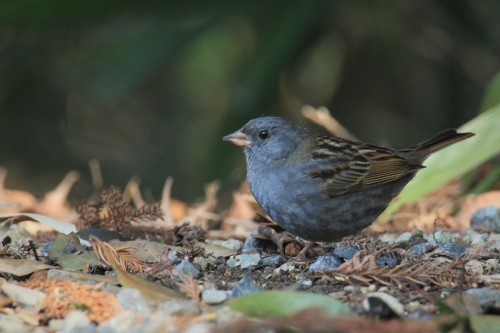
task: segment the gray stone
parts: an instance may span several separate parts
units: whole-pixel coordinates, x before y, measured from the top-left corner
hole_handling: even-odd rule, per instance
[[[376,265],[379,266],[383,266],[394,267],[400,263],[400,260],[396,258],[385,256],[383,256],[376,259]]]
[[[264,266],[268,266],[273,265],[279,266],[285,263],[286,261],[286,260],[283,256],[279,255],[272,255],[274,256],[269,256],[262,259],[262,263]]]
[[[208,260],[205,258],[200,256],[193,258],[193,264],[197,269],[201,271],[205,271],[207,269],[208,265]]]
[[[226,265],[229,267],[233,268],[236,267],[237,263],[237,261],[233,258],[232,257],[230,258],[226,261]]]
[[[325,255],[327,256],[321,256],[310,266],[308,270],[309,272],[320,271],[326,271],[324,272],[330,271],[339,266],[344,262],[336,256],[329,255]]]
[[[7,315],[0,313],[0,332],[7,332],[26,333],[30,333],[32,332],[32,328],[25,325],[23,321],[18,317],[20,316],[12,315]]]
[[[142,295],[139,290],[130,288],[123,288],[117,295],[117,299],[122,308],[133,312],[145,315],[148,315],[152,312],[147,302]]]
[[[348,246],[340,244],[341,245],[336,246],[334,250],[333,249],[333,254],[339,258],[341,258],[345,260],[346,261],[352,259],[354,256],[359,250],[352,246]]]
[[[466,292],[471,295],[474,296],[483,309],[491,311],[491,310],[496,311],[500,310],[500,290],[491,288],[483,287],[485,288],[476,288],[467,290]]]
[[[69,313],[64,319],[63,328],[59,331],[62,333],[91,333],[95,331],[96,326],[90,322],[86,314],[79,310],[77,310]]]
[[[414,253],[418,255],[421,255],[427,252],[431,251],[436,248],[440,248],[446,252],[449,255],[453,257],[458,257],[462,255],[466,252],[467,248],[461,244],[451,243],[444,243],[432,241],[431,242],[427,242],[414,245],[407,251],[410,253]]]
[[[274,272],[275,274],[279,274],[283,272],[290,272],[296,269],[295,264],[294,264],[291,262],[286,262],[286,263],[275,269]]]
[[[197,301],[188,299],[174,299],[162,303],[158,305],[158,311],[170,316],[195,316],[200,313],[200,309]]]
[[[211,243],[217,245],[225,247],[233,250],[238,251],[242,248],[243,244],[241,241],[236,239],[231,238],[224,241],[219,240],[215,240],[211,241]]]
[[[199,277],[200,275],[200,271],[192,264],[187,260],[182,260],[180,263],[175,266],[177,270],[180,275],[191,275],[195,278]]]
[[[415,235],[411,232],[403,232],[395,239],[393,243],[397,244],[409,242],[413,237]]]
[[[240,262],[240,266],[242,269],[249,268],[247,267],[258,265],[261,259],[261,257],[259,253],[243,253],[245,254],[237,255],[236,254],[235,259]]]
[[[473,229],[485,231],[491,231],[496,233],[500,233],[500,208],[493,205],[478,209],[472,216],[471,221],[471,226]]]
[[[225,301],[228,297],[227,293],[228,292],[220,290],[211,289],[207,290],[202,291],[202,297],[203,301],[207,304],[219,304]]]
[[[264,290],[252,280],[249,276],[245,275],[234,287],[228,294],[232,297],[236,297],[245,295],[257,292]]]
[[[254,238],[253,235],[257,234],[258,232],[257,228],[256,230],[252,231],[248,237],[246,239],[243,245],[242,252],[243,253],[253,253],[258,252],[258,249],[260,241]]]
[[[453,241],[452,240],[452,233],[445,231],[444,231],[439,230],[432,233],[425,235],[424,238],[425,239],[429,242],[445,243]]]

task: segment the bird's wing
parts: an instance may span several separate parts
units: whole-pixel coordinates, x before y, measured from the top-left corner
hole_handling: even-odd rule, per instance
[[[421,168],[421,166],[409,165],[408,161],[402,157],[397,155],[395,151],[387,148],[342,141],[335,138],[327,137],[319,137],[317,140],[317,146],[308,165],[306,173],[313,178],[319,178],[327,192],[331,196],[337,196],[349,192],[353,192],[378,186],[398,179]]]

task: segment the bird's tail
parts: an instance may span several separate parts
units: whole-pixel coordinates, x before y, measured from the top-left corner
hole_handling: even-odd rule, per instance
[[[398,151],[403,154],[410,162],[419,164],[423,162],[426,158],[432,154],[453,144],[466,139],[475,135],[475,134],[470,132],[464,133],[459,133],[454,129],[449,129],[440,133],[434,137],[430,139],[424,141],[418,144],[403,150]]]

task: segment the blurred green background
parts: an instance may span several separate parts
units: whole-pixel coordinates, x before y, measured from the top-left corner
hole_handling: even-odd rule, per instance
[[[233,188],[244,178],[244,157],[239,149],[221,140],[222,136],[238,128],[251,118],[262,115],[279,115],[313,128],[301,115],[300,108],[305,104],[328,107],[336,118],[362,140],[402,147],[416,143],[448,127],[456,127],[478,114],[485,89],[500,66],[500,1],[429,1],[290,1],[138,1],[26,0],[0,2],[0,164],[8,169],[7,187],[27,190],[38,195],[50,189],[70,170],[79,170],[83,176],[72,192],[73,197],[80,198],[92,192],[87,162],[94,157],[101,162],[105,183],[123,187],[131,176],[138,175],[146,192],[158,199],[165,177],[174,176],[174,197],[192,201],[203,194],[203,183],[216,179],[222,180],[226,190]]]

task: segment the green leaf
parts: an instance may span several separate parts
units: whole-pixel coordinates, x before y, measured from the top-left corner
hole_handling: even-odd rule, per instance
[[[487,90],[485,94],[481,108],[481,112],[486,111],[499,105],[500,105],[500,73],[497,73],[494,77]]]
[[[98,266],[103,267],[106,265],[98,259],[93,252],[88,252],[81,254],[77,253],[69,255],[64,256],[57,259],[57,264],[58,264],[65,269],[68,270],[78,271],[84,268],[87,264],[91,266]]]
[[[318,308],[328,314],[334,315],[349,314],[351,313],[349,306],[332,297],[323,295],[302,292],[282,291],[265,291],[242,296],[237,298],[230,303],[230,308],[251,316],[262,317],[266,317],[289,316],[306,309],[314,308]]]
[[[458,129],[459,132],[475,132],[475,136],[445,149],[434,154],[425,162],[426,168],[418,173],[414,180],[409,183],[399,196],[395,199],[384,213],[382,218],[387,216],[395,211],[404,204],[414,202],[423,196],[438,188],[453,179],[460,177],[496,155],[500,153],[500,105],[499,105],[479,115]]]
[[[474,315],[470,316],[470,325],[473,332],[478,333],[495,333],[500,332],[500,317],[495,315],[481,315],[477,314],[479,315]]]

